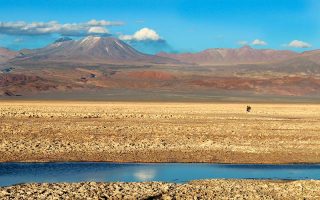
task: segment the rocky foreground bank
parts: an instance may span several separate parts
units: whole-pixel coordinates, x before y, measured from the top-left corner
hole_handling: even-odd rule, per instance
[[[98,183],[94,182],[76,183],[58,183],[28,184],[24,184],[0,188],[0,199],[282,199],[320,199],[320,181],[311,180],[305,181],[279,181],[257,180],[221,180],[200,180],[194,181],[184,184],[164,183],[158,182],[132,183]]]

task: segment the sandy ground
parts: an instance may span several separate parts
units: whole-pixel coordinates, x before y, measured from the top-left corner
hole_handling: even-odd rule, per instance
[[[43,101],[39,102],[5,101],[0,101],[0,161],[99,161],[128,162],[204,162],[227,163],[320,163],[320,105],[286,104],[249,104],[253,107],[251,113],[245,113],[246,104],[200,103],[175,103],[99,102],[57,102]]]
[[[270,199],[289,200],[316,199],[320,199],[320,181],[294,181],[290,182],[280,181],[266,181],[244,180],[203,180],[199,181],[194,181],[184,184],[177,184],[156,182],[136,183],[99,183],[91,182],[81,183],[27,184],[13,186],[0,188],[0,198],[3,199],[161,199],[165,200],[176,199],[220,199],[252,199],[256,200],[261,199],[265,200]]]

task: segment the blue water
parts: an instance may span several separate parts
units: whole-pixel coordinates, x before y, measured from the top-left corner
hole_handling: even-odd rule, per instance
[[[191,180],[200,179],[226,178],[239,179],[288,179],[292,180],[301,179],[316,179],[320,180],[320,165],[302,165],[298,164],[292,165],[256,165],[214,164],[170,163],[154,164],[110,163],[76,162],[68,162],[66,163],[0,163],[0,186],[6,186],[20,183],[41,182],[72,182],[95,181],[101,182],[118,181],[132,182],[145,181],[159,181],[183,183]]]

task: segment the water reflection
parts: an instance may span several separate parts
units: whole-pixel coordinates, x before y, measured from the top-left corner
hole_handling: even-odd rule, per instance
[[[154,179],[156,175],[156,170],[152,169],[141,169],[143,170],[139,170],[135,172],[134,171],[134,176],[140,181],[149,181]]]

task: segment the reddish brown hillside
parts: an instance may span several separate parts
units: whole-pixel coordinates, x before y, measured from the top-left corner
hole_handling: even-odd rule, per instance
[[[0,48],[0,63],[8,61],[8,60],[13,58],[18,55],[18,52],[12,51],[8,49],[4,48]]]
[[[138,71],[134,72],[130,72],[127,74],[129,78],[142,79],[160,80],[172,80],[176,78],[175,76],[171,74],[166,72],[156,71]]]

